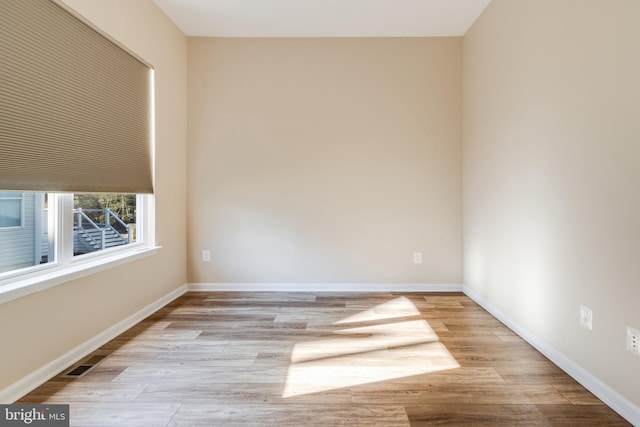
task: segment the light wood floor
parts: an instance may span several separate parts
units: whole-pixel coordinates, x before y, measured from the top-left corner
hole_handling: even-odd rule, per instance
[[[108,356],[82,377],[72,378],[59,375],[21,399],[19,403],[66,403],[71,405],[71,426],[241,426],[360,425],[393,426],[423,425],[550,426],[620,426],[629,424],[463,294],[204,293],[190,292],[99,349],[95,354]]]

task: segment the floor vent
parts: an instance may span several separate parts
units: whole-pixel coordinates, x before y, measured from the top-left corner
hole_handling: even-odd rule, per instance
[[[91,369],[94,366],[88,365],[80,365],[75,367],[71,370],[65,374],[65,376],[72,377],[77,377],[81,376]]]
[[[75,365],[63,375],[66,377],[80,377],[84,375],[92,369],[107,357],[106,355],[93,355]]]

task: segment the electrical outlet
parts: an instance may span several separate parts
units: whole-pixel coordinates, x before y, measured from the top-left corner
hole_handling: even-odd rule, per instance
[[[210,250],[203,250],[202,253],[202,261],[207,262],[211,261],[211,255]]]
[[[422,262],[422,253],[420,252],[414,252],[413,255],[413,263],[416,264],[421,264]]]
[[[637,330],[628,326],[627,329],[627,350],[634,354],[640,356],[640,331]]]
[[[587,329],[592,330],[592,326],[593,314],[591,309],[585,306],[580,306],[580,322],[581,326]]]

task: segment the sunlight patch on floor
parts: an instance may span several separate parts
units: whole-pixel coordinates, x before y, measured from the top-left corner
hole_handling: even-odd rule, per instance
[[[286,398],[359,385],[458,368],[459,364],[439,339],[426,320],[412,320],[353,327],[334,331],[326,338],[296,344],[293,349],[286,382],[282,396]],[[376,313],[384,315],[388,319],[410,316],[412,311],[407,309],[408,302],[419,315],[418,309],[407,299],[400,301],[393,300],[349,317],[351,323],[356,319],[365,319],[358,322],[381,321]],[[395,315],[389,308],[395,306],[400,310]]]
[[[371,352],[371,351],[382,350],[393,347],[399,347],[438,341],[438,337],[433,331],[425,320],[409,321],[343,329],[332,333],[328,338],[313,341],[297,343],[292,350],[291,363],[299,363],[319,359]]]
[[[354,315],[350,316],[333,323],[336,324],[353,323],[387,319],[420,315],[419,311],[411,301],[405,297],[401,297],[385,302],[374,307],[360,312]]]

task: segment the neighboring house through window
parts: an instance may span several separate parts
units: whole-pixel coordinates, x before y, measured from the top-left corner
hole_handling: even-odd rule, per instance
[[[46,220],[44,206],[44,193],[0,192],[0,273],[29,267],[41,264],[48,251],[46,240],[43,247],[43,238],[46,228],[43,224]]]

